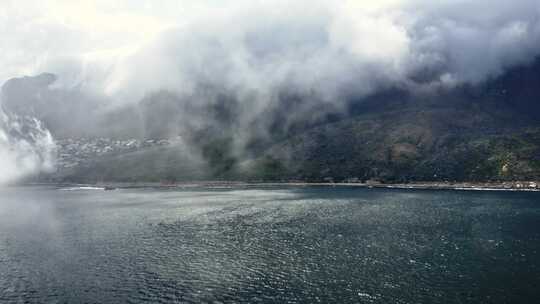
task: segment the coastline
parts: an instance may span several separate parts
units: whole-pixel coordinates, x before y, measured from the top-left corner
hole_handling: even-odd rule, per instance
[[[344,182],[330,183],[332,182],[303,182],[299,181],[287,182],[249,182],[227,181],[194,181],[192,182],[162,183],[156,182],[111,182],[89,183],[27,183],[22,186],[55,186],[65,188],[94,188],[103,190],[152,188],[161,189],[181,189],[204,188],[222,189],[233,188],[295,187],[350,187],[384,189],[421,190],[444,190],[467,191],[498,191],[521,192],[540,192],[540,182],[534,181],[492,182],[425,182],[403,183],[387,183],[369,182],[365,183],[355,182],[348,183]]]

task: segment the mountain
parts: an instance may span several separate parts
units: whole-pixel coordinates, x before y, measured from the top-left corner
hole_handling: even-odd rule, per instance
[[[405,92],[386,94],[387,99],[375,98],[370,102],[352,105],[352,116],[336,122],[320,125],[300,134],[294,135],[268,149],[263,156],[253,162],[251,175],[263,179],[282,178],[304,180],[365,180],[374,179],[391,182],[426,181],[483,181],[533,179],[540,179],[540,64],[537,60],[533,65],[514,68],[503,75],[478,86],[462,86],[452,89],[424,94],[409,94]]]
[[[424,181],[478,181],[534,179],[540,178],[540,129],[537,125],[509,126],[485,112],[480,113],[450,108],[412,108],[397,111],[362,115],[347,120],[318,127],[288,139],[266,151],[264,156],[254,162],[252,174],[257,178],[266,179],[279,178],[320,181],[327,179],[342,181],[353,178],[361,180],[376,179],[391,182]]]
[[[477,85],[461,85],[457,87],[432,89],[423,91],[397,87],[384,90],[367,97],[352,98],[339,109],[330,105],[314,108],[308,97],[285,91],[270,108],[264,110],[247,122],[239,123],[243,113],[232,92],[220,91],[215,88],[204,88],[200,96],[180,97],[166,91],[150,94],[138,103],[119,108],[102,116],[87,118],[85,124],[96,123],[109,128],[87,128],[77,136],[77,127],[67,132],[55,113],[46,112],[36,96],[54,95],[56,101],[65,100],[66,93],[42,89],[26,98],[34,103],[17,109],[18,102],[4,103],[11,111],[36,111],[50,128],[62,137],[104,136],[130,138],[141,140],[181,137],[181,142],[162,147],[144,146],[128,151],[121,150],[90,156],[73,166],[61,169],[47,179],[66,181],[144,181],[221,179],[228,180],[304,180],[308,181],[377,180],[388,182],[429,181],[483,181],[540,179],[540,59],[531,64],[510,69],[500,76]],[[13,90],[31,91],[20,83],[8,82],[4,87],[4,101]],[[49,86],[53,76],[42,75],[28,83],[36,87]],[[79,102],[61,108],[86,109]],[[59,151],[69,158],[69,151]]]

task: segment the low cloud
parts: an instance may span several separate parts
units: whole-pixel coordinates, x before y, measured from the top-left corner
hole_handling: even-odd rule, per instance
[[[55,145],[51,134],[45,129],[39,121],[34,118],[28,117],[20,117],[13,115],[6,114],[0,106],[0,185],[13,182],[33,174],[50,171],[54,169],[55,149]]]
[[[418,81],[436,83],[477,83],[502,73],[506,68],[532,60],[540,51],[540,4],[533,0],[504,1],[500,0],[461,1],[389,0],[373,4],[362,1],[274,1],[211,1],[165,1],[162,9],[146,1],[84,2],[80,5],[71,5],[69,1],[55,1],[32,10],[33,1],[7,2],[7,12],[0,20],[5,25],[3,53],[8,54],[2,62],[8,69],[2,75],[4,80],[26,73],[52,72],[59,76],[59,86],[78,86],[111,97],[115,103],[137,102],[147,94],[164,89],[183,94],[191,94],[203,83],[234,89],[240,94],[256,92],[262,99],[275,93],[276,88],[287,86],[306,92],[314,92],[321,99],[333,102],[347,94],[367,94],[384,86]]]
[[[362,1],[315,1],[285,1],[237,1],[220,4],[204,0],[198,6],[184,2],[175,8],[179,20],[171,21],[174,11],[167,13],[158,9],[148,10],[149,15],[132,7],[119,6],[125,13],[105,7],[82,19],[96,18],[96,24],[104,23],[93,32],[85,23],[64,28],[56,23],[34,25],[21,34],[28,38],[40,37],[46,51],[44,56],[35,54],[38,64],[34,72],[54,72],[65,85],[81,85],[111,97],[118,102],[136,102],[149,93],[165,89],[189,95],[202,83],[209,83],[241,91],[256,92],[262,96],[272,94],[277,87],[288,86],[303,91],[314,91],[323,99],[334,101],[346,92],[365,94],[389,84],[414,82],[418,74],[431,75],[423,82],[459,83],[468,82],[477,83],[502,73],[506,68],[529,61],[540,52],[540,9],[537,1],[525,0],[510,2],[500,0],[490,1],[384,1],[379,4],[369,4]],[[131,22],[134,31],[140,22],[156,30],[136,37],[123,22]],[[116,45],[112,41],[123,32],[133,40],[121,39]],[[115,15],[118,19],[111,34],[105,34]],[[101,47],[88,46],[98,36]],[[62,33],[68,44],[55,41]],[[159,30],[159,17],[163,20],[163,30]]]

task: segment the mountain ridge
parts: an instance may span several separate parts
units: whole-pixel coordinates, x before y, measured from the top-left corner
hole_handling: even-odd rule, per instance
[[[244,133],[244,146],[239,149],[235,118],[240,112],[234,98],[224,92],[217,94],[205,94],[215,99],[205,107],[196,104],[196,100],[182,104],[182,99],[166,92],[150,95],[142,101],[144,112],[133,108],[108,117],[131,116],[125,113],[140,113],[125,122],[145,129],[143,133],[154,138],[167,138],[174,135],[181,135],[182,141],[175,146],[158,148],[146,148],[118,155],[103,155],[89,159],[82,165],[42,177],[49,180],[93,182],[103,180],[111,181],[206,180],[261,180],[265,181],[294,180],[314,181],[377,180],[388,182],[435,181],[479,181],[540,180],[540,75],[540,60],[536,60],[533,64],[514,68],[500,76],[475,86],[466,84],[451,88],[441,88],[422,93],[400,88],[390,88],[359,100],[351,99],[342,111],[335,108],[320,109],[315,117],[304,117],[312,111],[306,98],[285,93],[277,105],[262,114],[262,123],[254,121],[253,130],[267,128],[264,133]],[[201,120],[197,126],[186,120],[186,113]],[[144,124],[137,123],[137,119],[147,120]]]

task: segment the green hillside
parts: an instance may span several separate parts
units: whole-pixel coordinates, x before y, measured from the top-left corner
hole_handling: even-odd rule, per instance
[[[315,117],[297,116],[297,110],[309,104],[309,99],[283,98],[280,104],[254,121],[253,130],[260,130],[262,125],[268,127],[266,133],[254,132],[251,138],[242,138],[244,145],[239,145],[235,116],[236,110],[233,98],[221,98],[209,109],[189,110],[205,127],[182,135],[184,146],[144,147],[135,151],[98,156],[78,166],[57,172],[47,179],[66,181],[175,181],[200,180],[287,181],[293,180],[312,181],[378,180],[386,182],[431,181],[483,181],[540,180],[540,78],[540,60],[533,65],[513,69],[499,77],[475,86],[466,85],[449,89],[434,89],[429,92],[415,93],[405,89],[394,88],[358,100],[352,99],[342,111],[320,110]],[[182,103],[169,94],[158,94],[146,108],[148,120],[146,133],[161,139],[174,134],[175,125],[182,123],[187,109],[177,106]],[[193,113],[205,113],[199,117]]]

